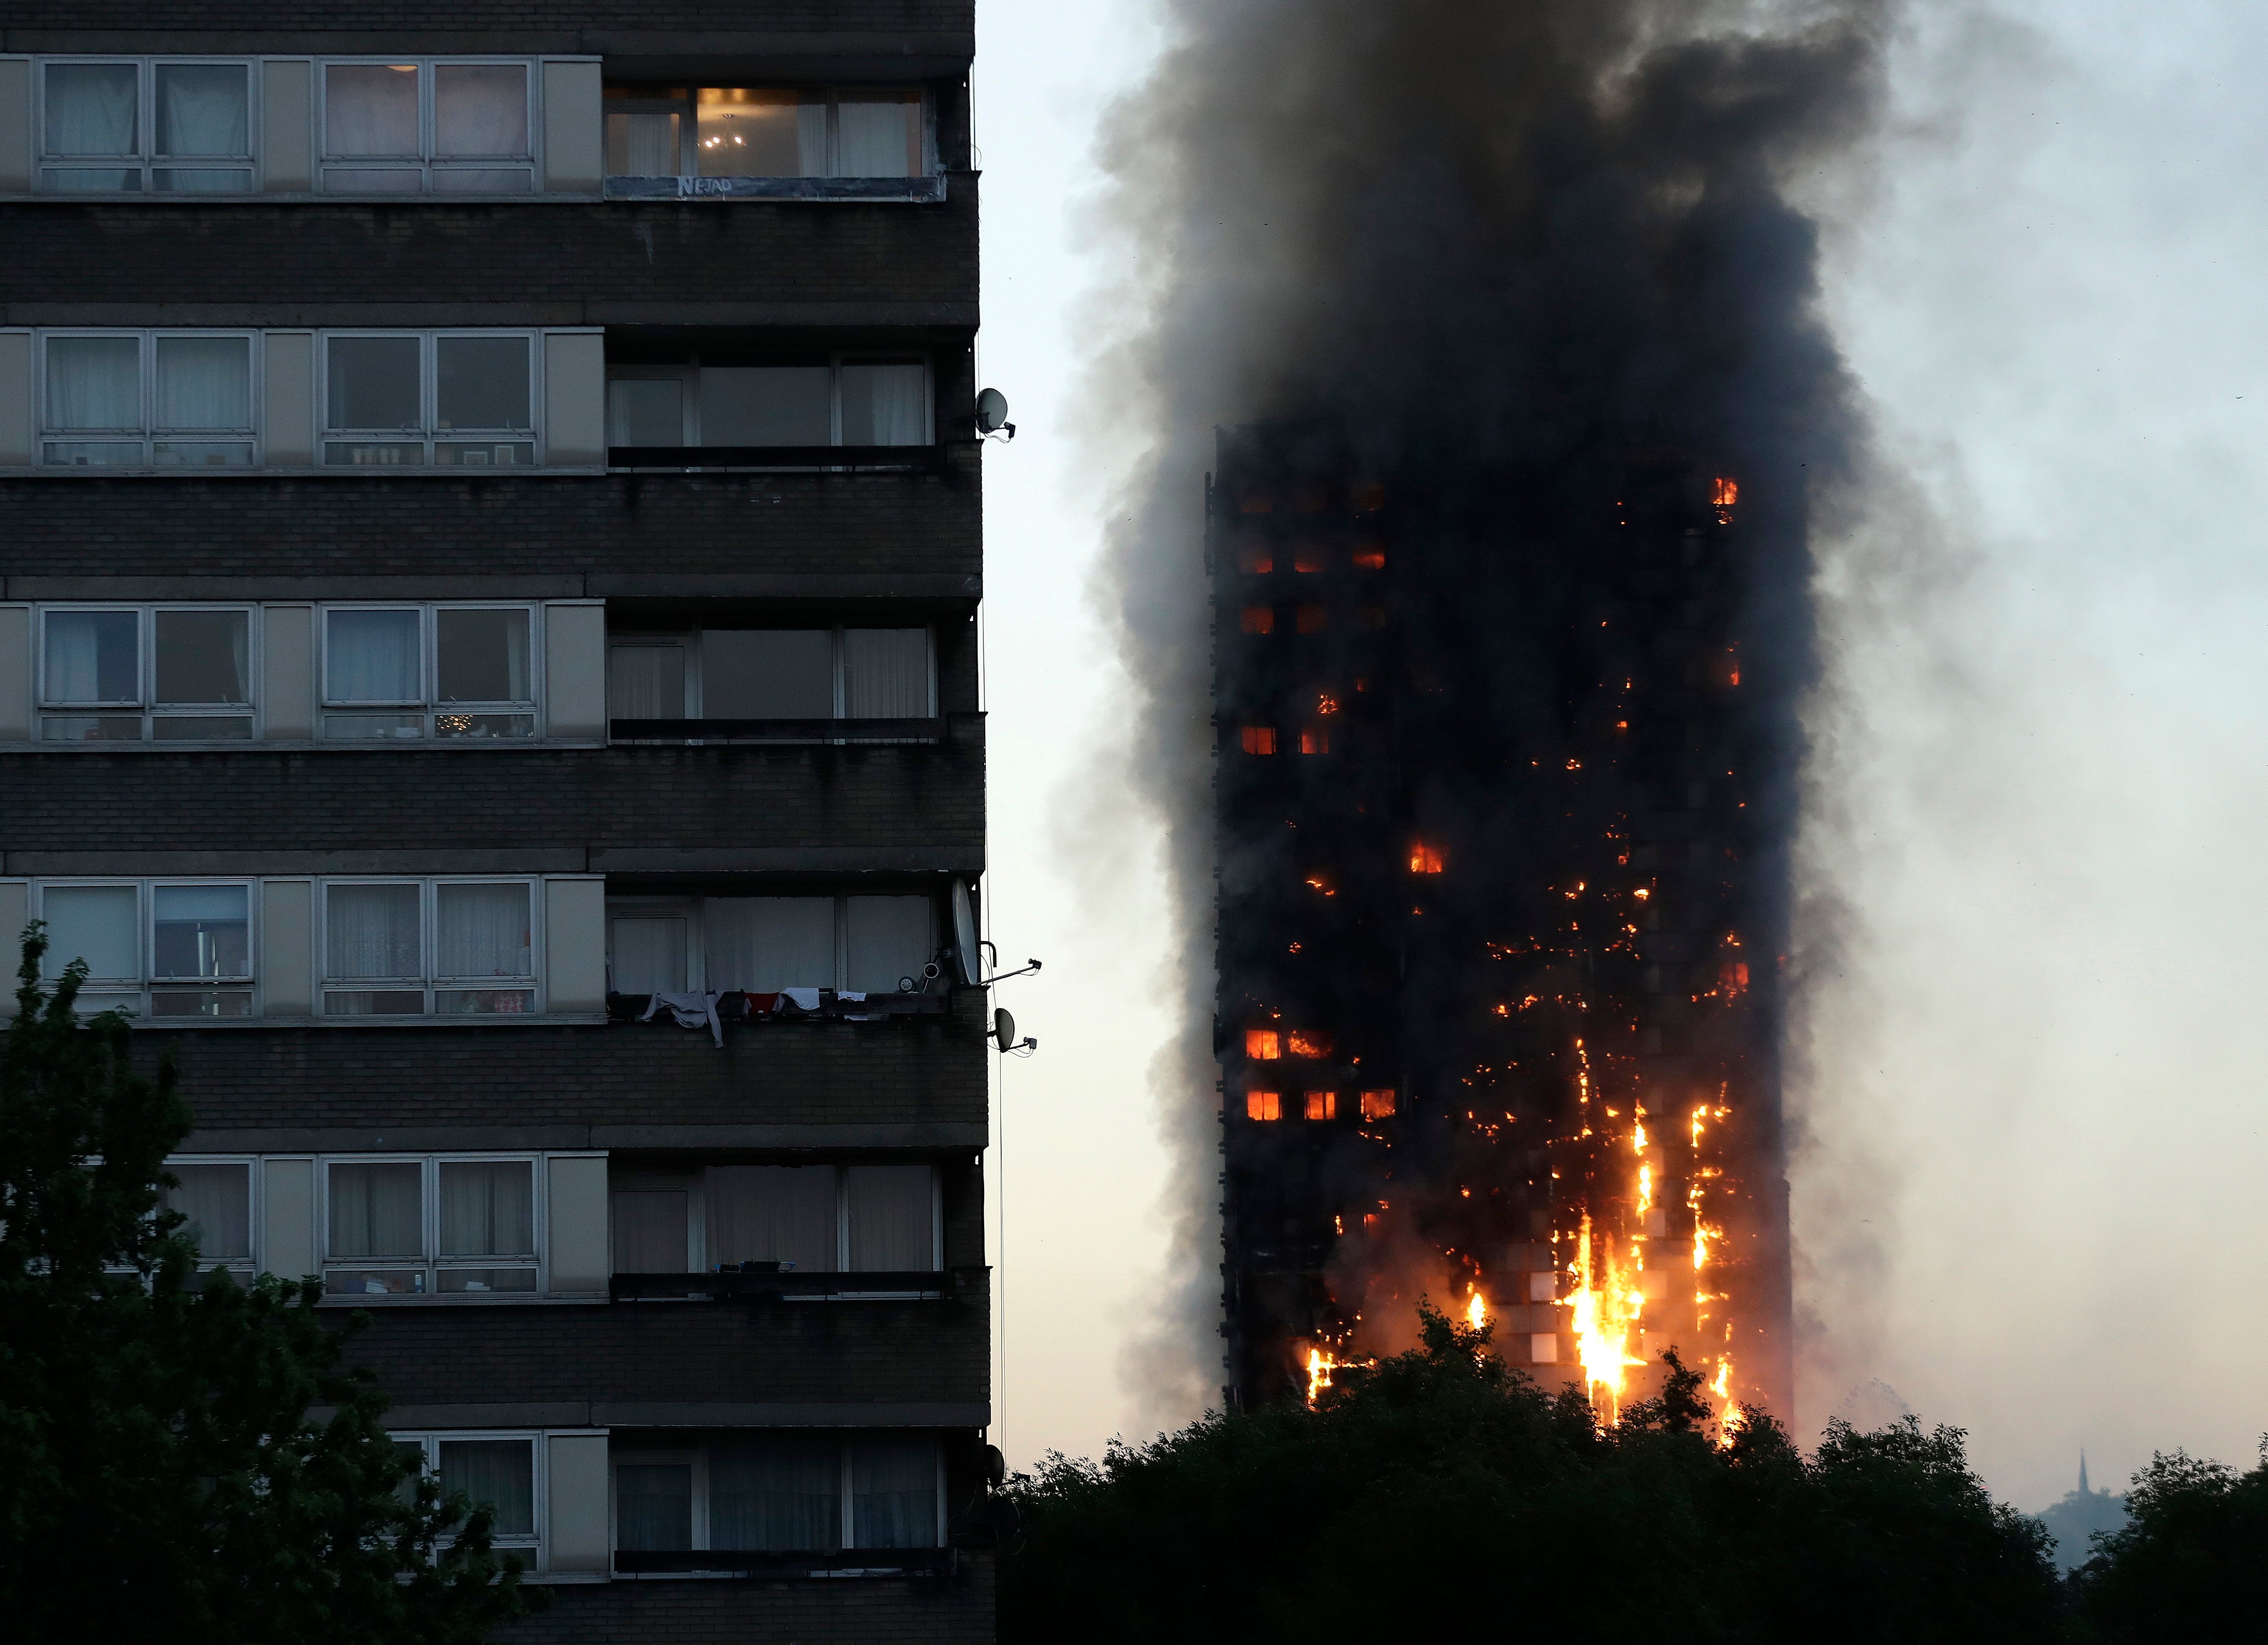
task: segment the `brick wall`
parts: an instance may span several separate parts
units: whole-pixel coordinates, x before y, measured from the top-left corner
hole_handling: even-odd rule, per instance
[[[991,1645],[994,1636],[994,1570],[990,1554],[963,1551],[961,1576],[943,1580],[846,1579],[789,1582],[761,1580],[646,1581],[554,1588],[552,1604],[543,1613],[493,1633],[494,1645],[596,1645],[632,1639],[667,1639],[678,1645],[850,1645],[851,1641],[887,1641],[909,1645]]]

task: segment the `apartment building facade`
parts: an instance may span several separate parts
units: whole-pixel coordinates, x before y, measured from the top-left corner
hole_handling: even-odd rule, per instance
[[[393,1398],[396,1436],[442,1479],[484,1501],[555,1603],[515,1638],[990,1638],[990,1324],[983,1198],[988,1053],[979,943],[985,815],[976,615],[982,591],[981,461],[972,415],[978,203],[967,123],[974,18],[968,0],[372,6],[18,0],[0,28],[0,925],[46,921],[55,964],[86,959],[89,1001],[130,1013],[138,1055],[175,1058],[197,1126],[173,1167],[208,1261],[241,1273],[315,1274]]]

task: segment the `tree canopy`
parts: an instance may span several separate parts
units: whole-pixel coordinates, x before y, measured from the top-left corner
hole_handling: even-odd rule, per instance
[[[2095,1554],[2073,1575],[2083,1638],[2109,1645],[2158,1645],[2158,1641],[2242,1639],[2264,1627],[2262,1594],[2268,1590],[2268,1440],[2264,1440],[2260,1464],[2246,1472],[2179,1451],[2158,1455],[2135,1477],[2126,1498],[2124,1527],[2094,1538]]]

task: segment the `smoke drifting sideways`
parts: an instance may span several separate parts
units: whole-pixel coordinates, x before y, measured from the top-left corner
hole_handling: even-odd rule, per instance
[[[1218,1096],[1212,1019],[1213,845],[1208,599],[1201,507],[1216,426],[1277,418],[1327,420],[1371,474],[1419,477],[1444,520],[1505,513],[1505,476],[1526,476],[1519,511],[1538,519],[1577,509],[1574,477],[1602,453],[1668,448],[1701,454],[1741,480],[1745,656],[1759,660],[1750,717],[1778,746],[1757,789],[1787,845],[1795,829],[1802,700],[1815,679],[1808,539],[1815,510],[1863,469],[1867,434],[1856,393],[1817,313],[1817,227],[1790,199],[1798,181],[1852,162],[1876,120],[1890,0],[1772,6],[1629,0],[1166,0],[1158,67],[1104,122],[1102,238],[1123,249],[1122,277],[1096,312],[1117,317],[1094,372],[1094,439],[1125,475],[1097,589],[1135,697],[1117,781],[1096,786],[1162,823],[1175,913],[1182,1032],[1152,1065],[1152,1082],[1175,1166],[1171,1295],[1126,1371],[1148,1417],[1171,1420],[1211,1401],[1219,1383]],[[1785,867],[1767,925],[1788,918]],[[1446,562],[1419,573],[1451,586],[1458,570]]]

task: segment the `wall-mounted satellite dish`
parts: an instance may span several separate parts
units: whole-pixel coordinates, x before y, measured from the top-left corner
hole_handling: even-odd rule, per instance
[[[1016,1026],[1012,1014],[1004,1008],[996,1010],[994,1020],[993,1036],[999,1050],[1004,1053],[1016,1048]]]
[[[1016,426],[1008,421],[1008,404],[1005,395],[997,389],[986,388],[977,395],[976,406],[977,425],[982,435],[989,436],[999,431],[1012,439]]]

